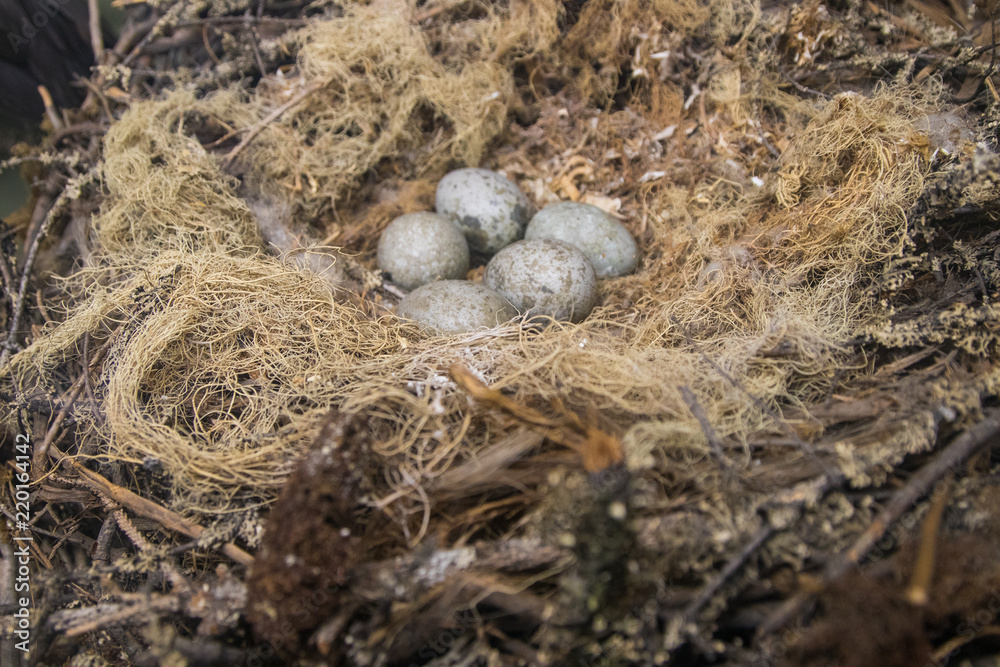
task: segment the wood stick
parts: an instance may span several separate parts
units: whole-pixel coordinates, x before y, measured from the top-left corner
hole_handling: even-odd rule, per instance
[[[101,20],[98,0],[88,0],[89,26],[92,50],[93,50],[95,63],[100,63],[104,48],[103,33],[101,27]]]
[[[929,591],[933,577],[937,543],[943,514],[950,495],[951,483],[945,483],[935,494],[923,525],[921,533],[921,540],[909,587],[906,595],[911,604],[918,606],[927,605],[929,598]]]
[[[97,473],[90,470],[76,461],[70,460],[69,464],[80,476],[84,484],[99,492],[120,505],[124,506],[141,516],[154,520],[164,527],[196,539],[204,532],[204,528],[178,514],[140,496],[127,489],[116,485]],[[241,565],[248,566],[252,564],[254,558],[231,542],[226,542],[220,550],[228,557]]]
[[[685,608],[682,613],[682,617],[685,622],[691,622],[701,610],[711,599],[727,580],[731,578],[748,559],[774,534],[775,529],[771,524],[766,524],[757,530],[748,543],[729,559],[721,571],[699,591],[698,595]]]
[[[830,582],[844,575],[852,566],[856,566],[895,522],[952,469],[960,465],[977,451],[1000,435],[1000,409],[986,410],[983,420],[956,438],[938,454],[936,458],[918,471],[903,488],[897,491],[865,532],[859,536],[851,547],[830,562],[825,571],[823,578],[825,582]],[[770,634],[788,622],[811,597],[811,593],[799,592],[780,606],[758,629],[758,636]]]

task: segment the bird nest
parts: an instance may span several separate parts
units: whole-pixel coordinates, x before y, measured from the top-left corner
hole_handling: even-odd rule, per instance
[[[997,651],[990,629],[1000,523],[994,462],[977,454],[998,431],[998,178],[990,18],[945,5],[766,7],[752,0],[646,1],[236,2],[156,2],[138,10],[91,80],[91,97],[46,144],[18,158],[41,172],[15,272],[5,271],[7,340],[0,377],[7,441],[32,444],[5,474],[13,494],[19,466],[30,475],[34,575],[31,651],[40,662],[148,660],[249,664],[653,664],[672,658],[686,663],[905,664]],[[592,203],[619,217],[636,238],[642,255],[635,275],[601,281],[599,307],[582,323],[520,323],[463,335],[431,336],[392,315],[401,293],[374,266],[377,237],[394,216],[431,208],[436,180],[460,165],[501,169],[540,206],[564,199]]]

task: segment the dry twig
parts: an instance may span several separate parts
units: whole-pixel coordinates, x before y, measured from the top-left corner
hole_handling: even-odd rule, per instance
[[[933,498],[929,512],[925,519],[921,534],[920,545],[912,576],[910,585],[907,591],[907,599],[913,604],[919,606],[926,605],[929,599],[928,591],[932,580],[936,553],[937,539],[944,510],[950,495],[950,483],[945,483],[938,491]]]
[[[461,388],[479,401],[501,409],[518,419],[538,429],[549,439],[573,450],[581,455],[585,469],[589,472],[596,472],[620,463],[624,460],[624,452],[618,439],[593,426],[584,426],[575,415],[566,413],[561,420],[550,418],[527,406],[522,406],[499,391],[488,387],[463,366],[456,364],[449,367],[449,374]]]
[[[89,380],[89,375],[103,360],[113,343],[125,328],[121,327],[113,333],[98,350],[89,363],[85,363],[83,372],[70,389],[60,411],[49,428],[42,442],[35,451],[35,464],[38,470],[42,470],[50,448],[55,441],[63,422],[71,410],[76,400]]]
[[[276,109],[273,112],[249,129],[246,135],[240,142],[226,157],[223,163],[224,167],[228,168],[240,152],[264,129],[279,118],[287,111],[300,103],[310,95],[325,86],[326,82],[320,82],[311,84],[287,102]]]
[[[36,257],[42,243],[57,216],[62,213],[63,209],[81,188],[95,180],[97,175],[95,166],[84,174],[69,181],[46,215],[45,219],[37,233],[34,237],[26,255],[17,297],[13,305],[13,315],[7,338],[2,344],[3,348],[0,352],[0,368],[6,364],[12,351],[16,346],[17,335],[25,309],[25,300],[29,280],[33,270]]]
[[[683,399],[700,425],[708,443],[711,451],[716,460],[727,470],[731,469],[732,463],[725,454],[722,445],[717,436],[703,408],[692,391],[687,385],[679,387]]]

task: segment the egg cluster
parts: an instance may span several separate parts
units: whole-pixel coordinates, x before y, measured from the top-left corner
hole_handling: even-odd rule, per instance
[[[634,239],[622,224],[596,206],[567,201],[548,206],[537,213],[525,195],[505,176],[485,169],[469,168],[450,172],[437,185],[435,211],[402,215],[389,223],[378,243],[377,265],[400,287],[412,291],[401,300],[396,313],[439,333],[460,333],[500,324],[520,314],[578,322],[587,317],[597,300],[597,279],[623,275],[636,269],[638,252]],[[470,267],[470,258],[489,258],[481,285],[464,279]]]

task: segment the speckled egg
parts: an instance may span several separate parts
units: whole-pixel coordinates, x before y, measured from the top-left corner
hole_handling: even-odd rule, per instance
[[[436,192],[436,210],[458,224],[463,229],[471,250],[484,255],[491,255],[523,236],[525,227],[534,213],[534,207],[514,183],[501,174],[486,169],[464,168],[449,173],[439,182]]]
[[[601,209],[590,204],[575,202],[562,202],[547,206],[536,214],[529,223],[525,232],[525,240],[544,238],[560,240],[571,244],[582,250],[591,262],[597,277],[602,278],[625,275],[635,270],[638,260],[638,249],[636,243],[624,225]]]
[[[379,241],[377,252],[377,261],[380,269],[389,273],[393,282],[407,291],[436,280],[462,278],[469,271],[469,249],[464,234],[453,222],[441,215],[430,212],[418,212],[397,217],[385,229]]]
[[[430,283],[416,289],[401,300],[396,311],[399,317],[413,320],[436,333],[449,334],[469,332],[482,328],[492,328],[517,316],[517,311],[506,299],[495,291],[483,285],[462,280],[444,280]]]
[[[495,290],[528,316],[548,316],[558,320],[581,321],[590,313],[597,299],[597,285],[594,269],[584,253],[571,244],[551,239],[536,239],[516,242],[497,253],[487,265],[483,283]]]

